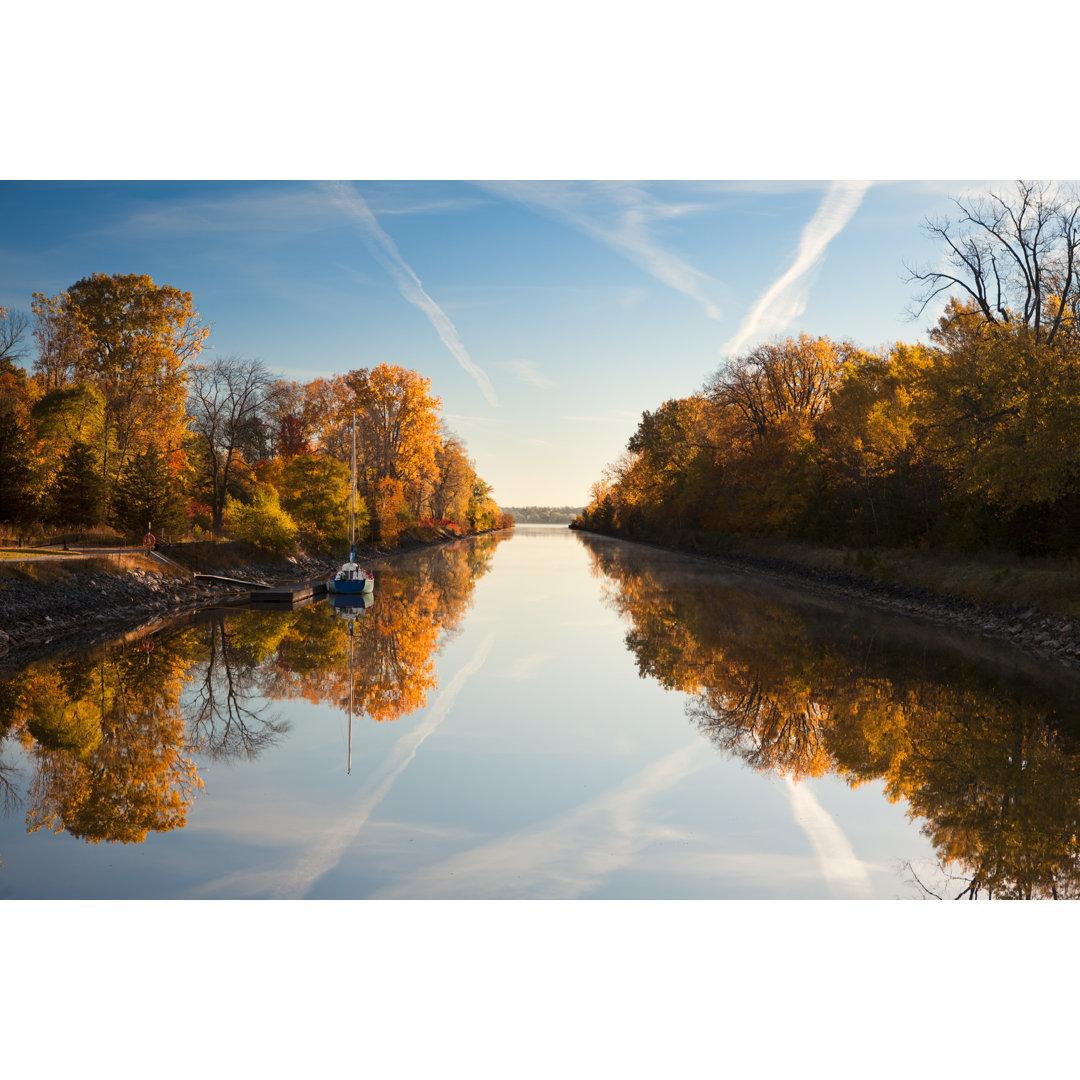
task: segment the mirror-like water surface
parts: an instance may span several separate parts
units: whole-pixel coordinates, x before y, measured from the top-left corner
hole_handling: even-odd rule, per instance
[[[326,601],[293,611],[221,609],[88,654],[71,653],[0,674],[0,896],[20,898],[819,898],[1076,895],[1080,797],[1080,679],[987,644],[780,589],[672,554],[545,527],[520,527],[512,536],[488,537],[411,556],[380,572],[372,606],[342,611]]]

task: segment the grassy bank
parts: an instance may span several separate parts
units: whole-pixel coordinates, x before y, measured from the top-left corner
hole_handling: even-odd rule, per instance
[[[822,570],[843,572],[862,579],[887,582],[964,600],[981,607],[1032,608],[1050,615],[1080,617],[1080,565],[1075,561],[1024,558],[1012,555],[991,553],[967,555],[918,549],[843,549],[779,539],[738,538],[728,551],[751,558],[781,560]]]
[[[0,581],[30,582],[45,586],[50,586],[78,578],[101,574],[116,576],[123,576],[134,570],[165,578],[174,577],[168,567],[151,559],[139,548],[124,553],[95,556],[83,556],[66,553],[50,552],[53,558],[30,561],[19,561],[12,559],[0,561]]]

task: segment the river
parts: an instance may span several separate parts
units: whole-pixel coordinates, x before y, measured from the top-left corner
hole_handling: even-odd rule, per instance
[[[672,553],[541,525],[404,556],[379,570],[373,603],[364,610],[336,609],[329,600],[293,610],[222,608],[164,626],[141,638],[0,670],[0,896],[7,898],[846,899],[974,896],[1073,897],[1080,891],[1080,678],[982,640],[776,586]]]

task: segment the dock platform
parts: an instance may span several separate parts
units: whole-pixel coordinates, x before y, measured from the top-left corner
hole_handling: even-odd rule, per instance
[[[251,600],[263,603],[297,604],[323,594],[327,591],[326,582],[319,580],[305,582],[280,584],[261,588],[257,591],[252,593]]]

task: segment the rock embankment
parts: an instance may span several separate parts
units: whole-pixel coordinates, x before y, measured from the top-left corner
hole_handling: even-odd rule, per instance
[[[987,637],[1006,641],[1029,654],[1080,669],[1080,619],[1048,615],[1031,608],[1017,608],[1006,606],[978,606],[966,600],[896,583],[798,563],[787,560],[753,556],[740,553],[708,554],[695,553],[691,557],[794,587],[842,597],[885,611],[916,617],[939,625],[956,627]]]
[[[689,558],[760,578],[788,587],[844,599],[883,611],[918,618],[938,625],[956,628],[985,637],[1007,642],[1027,654],[1080,669],[1080,619],[1046,614],[1031,607],[977,605],[964,599],[898,583],[782,559],[735,552],[718,553],[694,551],[647,541],[627,540],[626,542],[678,553]]]
[[[178,575],[161,574],[137,568],[119,572],[89,569],[74,563],[55,567],[56,571],[47,581],[7,576],[0,580],[0,656],[14,650],[55,643],[94,643],[154,622],[249,595],[250,589],[186,581]],[[270,572],[266,566],[236,566],[221,574],[246,580],[262,582],[298,580],[326,571],[322,561],[305,558]]]

